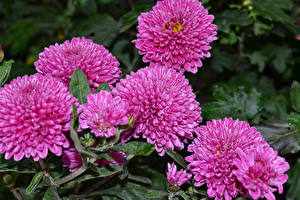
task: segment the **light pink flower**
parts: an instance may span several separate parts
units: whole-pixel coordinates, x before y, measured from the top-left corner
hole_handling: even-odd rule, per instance
[[[87,104],[81,105],[80,109],[82,112],[79,118],[79,125],[80,130],[90,128],[92,133],[93,133],[98,137],[113,137],[116,133],[115,126],[125,125],[129,123],[129,119],[127,115],[128,111],[128,104],[119,97],[113,97],[111,93],[106,91],[100,91],[99,93],[93,94],[89,94],[87,97]]]
[[[119,96],[124,100],[129,103],[131,110],[131,114],[136,119],[132,129],[122,134],[121,135],[123,141],[127,141],[132,135],[137,139],[141,134],[149,143],[154,144],[159,155],[163,156],[165,152],[165,149],[183,149],[186,139],[193,139],[193,133],[195,129],[202,120],[201,115],[201,109],[194,93],[193,92],[188,80],[180,73],[171,68],[151,67],[146,67],[135,73],[133,72],[124,79],[121,80],[112,91],[115,96]]]
[[[70,147],[70,148],[63,151],[63,167],[68,167],[70,168],[70,172],[74,172],[83,165],[83,163],[79,153],[75,148],[76,147]],[[126,155],[124,152],[120,152],[112,150],[108,152],[108,155],[115,161],[110,161],[103,158],[96,161],[94,162],[98,164],[98,168],[99,167],[103,165],[125,165],[126,163]]]
[[[208,15],[208,11],[204,8],[198,0],[165,0],[163,1],[158,1],[156,6],[150,12],[142,13],[138,18],[138,32],[137,37],[138,39],[133,41],[138,49],[140,54],[144,55],[143,60],[145,62],[150,62],[150,66],[171,67],[176,69],[182,72],[187,71],[196,73],[198,69],[197,68],[202,66],[201,58],[210,57],[210,53],[208,51],[212,48],[208,45],[213,41],[216,40],[217,26],[212,23],[214,16],[212,15]]]
[[[172,164],[168,163],[167,179],[170,184],[174,186],[180,186],[187,182],[193,176],[185,171],[187,170],[185,170],[181,169],[181,170],[177,172],[177,167],[173,162]]]
[[[226,118],[223,120],[216,120],[208,121],[206,125],[201,126],[196,130],[197,138],[194,139],[193,143],[188,146],[188,151],[194,153],[186,158],[186,161],[190,162],[188,168],[194,174],[195,186],[198,187],[206,183],[208,188],[207,193],[209,197],[218,200],[225,198],[225,200],[229,200],[237,196],[238,192],[240,192],[242,188],[233,171],[236,168],[233,161],[238,157],[237,148],[241,148],[247,153],[257,148],[258,145],[265,144],[264,140],[260,133],[256,131],[256,128],[250,127],[248,123],[244,121],[234,120],[231,118]]]
[[[237,150],[239,157],[233,163],[238,167],[233,172],[237,178],[243,185],[248,191],[250,195],[253,199],[265,198],[268,200],[274,200],[276,199],[273,193],[277,190],[273,186],[278,188],[279,193],[283,193],[283,184],[288,180],[288,175],[284,174],[289,168],[289,164],[285,160],[285,159],[277,155],[277,152],[267,145],[262,146],[258,146],[256,149],[246,153],[242,149],[238,148]]]
[[[66,41],[62,44],[58,44],[52,45],[48,48],[45,48],[43,52],[39,54],[39,60],[34,63],[37,71],[42,74],[48,74],[61,80],[68,86],[70,81],[71,76],[75,69],[79,68],[85,73],[93,91],[95,91],[99,86],[101,84],[105,82],[112,84],[116,82],[120,78],[122,73],[119,67],[119,63],[115,57],[106,49],[101,45],[96,44],[91,40],[83,38],[75,37],[70,41]]]
[[[48,153],[48,149],[53,153],[59,157],[62,153],[62,148],[69,148],[69,143],[63,132],[69,130],[72,117],[72,104],[77,104],[77,100],[68,92],[68,88],[56,79],[50,77],[46,77],[39,74],[29,76],[19,77],[0,89],[0,154],[6,152],[5,159],[9,159],[13,156],[15,161],[19,161],[25,156],[26,158],[33,157],[34,161],[46,158]]]

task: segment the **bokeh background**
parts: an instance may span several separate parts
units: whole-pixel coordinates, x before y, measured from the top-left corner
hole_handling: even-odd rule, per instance
[[[300,0],[202,0],[203,4],[215,18],[214,22],[219,28],[217,41],[212,43],[211,58],[204,60],[203,65],[196,74],[189,73],[185,74],[194,90],[203,110],[203,118],[207,120],[229,116],[247,121],[256,126],[275,149],[288,160],[292,168],[289,172],[290,178],[283,194],[279,199],[300,199],[300,163],[299,159],[300,111],[295,102],[300,102],[300,96],[290,95],[297,89],[293,89],[292,84],[296,85],[295,81],[300,81]],[[34,63],[45,47],[68,40],[75,36],[83,36],[105,46],[120,62],[124,76],[129,73],[147,65],[143,63],[137,49],[131,41],[136,38],[137,17],[143,12],[150,10],[156,1],[151,0],[0,0],[0,39],[6,60],[13,59],[15,60],[9,80],[22,75],[35,73]]]

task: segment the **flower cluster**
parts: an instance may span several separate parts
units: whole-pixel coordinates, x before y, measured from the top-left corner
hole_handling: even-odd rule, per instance
[[[190,163],[188,168],[194,174],[195,186],[199,187],[205,183],[208,188],[207,193],[210,198],[221,199],[231,199],[241,193],[242,195],[245,190],[249,192],[250,196],[255,199],[261,197],[265,197],[270,200],[274,197],[273,192],[277,190],[270,186],[277,186],[280,194],[282,191],[282,184],[287,181],[287,176],[283,173],[289,169],[288,163],[282,158],[278,156],[264,140],[260,133],[256,131],[255,127],[250,127],[248,123],[244,121],[234,120],[230,118],[226,118],[223,120],[214,120],[207,122],[206,126],[201,126],[196,130],[197,138],[194,139],[193,143],[188,146],[188,151],[194,153],[185,159]]]
[[[195,98],[196,98],[188,81],[181,73],[177,72],[173,69],[157,67],[146,67],[135,73],[133,72],[124,79],[120,81],[112,91],[113,95],[121,97],[124,101],[128,102],[131,109],[130,114],[136,119],[132,131],[128,131],[122,135],[123,141],[128,140],[132,135],[136,138],[140,136],[147,139],[149,143],[154,144],[159,155],[163,156],[166,149],[183,149],[187,139],[193,139],[193,133],[195,129],[202,120],[201,115],[201,108]]]
[[[198,69],[197,68],[202,66],[201,58],[210,57],[210,53],[208,51],[212,48],[208,45],[213,41],[216,40],[217,26],[212,23],[214,16],[212,15],[208,15],[208,11],[204,8],[198,0],[165,0],[163,1],[158,1],[156,6],[154,6],[152,11],[141,14],[138,18],[138,32],[137,37],[138,39],[133,41],[138,49],[140,54],[144,55],[143,60],[145,62],[150,62],[150,66],[168,67],[177,69],[178,71],[182,72],[186,71],[196,73]]]

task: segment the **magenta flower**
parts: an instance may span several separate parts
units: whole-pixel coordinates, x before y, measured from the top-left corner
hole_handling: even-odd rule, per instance
[[[141,14],[138,18],[138,32],[137,37],[138,39],[133,41],[138,49],[140,54],[144,55],[143,60],[145,62],[150,62],[150,66],[171,67],[176,69],[182,72],[187,71],[196,73],[198,69],[197,68],[202,66],[201,58],[210,57],[210,53],[208,51],[212,48],[208,45],[213,41],[216,40],[217,26],[212,23],[214,16],[212,15],[208,15],[208,11],[204,8],[198,0],[165,0],[163,1],[158,1],[156,6],[154,6],[152,11]]]
[[[71,76],[75,69],[79,68],[85,73],[93,91],[95,91],[99,86],[101,84],[105,82],[112,84],[116,82],[121,76],[122,73],[119,67],[119,63],[115,57],[106,49],[103,46],[93,43],[93,41],[88,39],[76,37],[70,41],[66,41],[62,44],[58,44],[52,45],[39,54],[39,60],[34,63],[37,71],[42,74],[48,74],[61,80],[68,86],[70,81]]]
[[[70,172],[74,172],[75,171],[83,165],[83,163],[80,154],[75,148],[76,147],[70,147],[69,149],[65,149],[63,152],[63,167],[68,167],[70,168]]]
[[[208,188],[207,193],[210,198],[220,199],[224,198],[229,200],[237,196],[238,192],[240,192],[242,188],[233,171],[236,168],[233,161],[238,157],[237,148],[243,149],[246,153],[250,152],[259,145],[265,144],[264,140],[260,133],[256,131],[256,128],[250,127],[248,123],[244,121],[234,120],[231,118],[226,118],[223,120],[213,120],[207,122],[206,126],[201,126],[196,130],[197,138],[194,139],[193,143],[188,146],[188,151],[194,153],[186,158],[186,161],[190,162],[188,168],[194,174],[195,186],[198,187],[206,183]]]
[[[247,189],[250,195],[254,199],[265,198],[268,200],[274,200],[276,199],[273,193],[277,190],[273,186],[278,188],[279,193],[283,193],[283,184],[288,180],[288,175],[284,174],[289,168],[289,164],[285,160],[284,158],[277,156],[277,152],[267,145],[263,146],[258,146],[256,150],[251,151],[246,154],[242,149],[238,148],[237,150],[239,157],[233,163],[238,167],[233,172],[237,178],[243,185],[243,187]]]
[[[70,147],[70,148],[63,151],[63,167],[68,167],[70,168],[70,172],[74,172],[83,165],[83,163],[79,153],[75,148],[76,147]],[[126,163],[126,155],[124,152],[120,152],[111,150],[111,151],[108,152],[108,155],[115,161],[110,161],[103,158],[95,161],[98,165],[98,167],[102,166],[103,165],[125,165]]]
[[[185,170],[181,169],[181,170],[177,172],[177,167],[173,162],[172,164],[168,163],[167,165],[168,165],[167,179],[170,184],[174,186],[180,186],[187,182],[193,176],[185,171],[187,170]]]
[[[87,97],[87,104],[81,105],[80,109],[82,112],[79,118],[79,126],[80,130],[90,128],[92,133],[94,133],[98,137],[113,137],[116,133],[115,127],[121,125],[125,125],[129,123],[129,119],[127,115],[128,111],[128,104],[119,97],[113,97],[112,94],[106,91],[100,91],[99,93],[93,94],[89,94]]]
[[[177,72],[173,69],[156,67],[146,67],[135,73],[133,72],[124,79],[121,80],[112,91],[115,96],[119,96],[130,104],[131,114],[135,119],[135,123],[130,131],[127,131],[121,135],[123,141],[127,141],[132,135],[137,139],[141,134],[149,143],[154,144],[159,155],[163,156],[166,148],[169,149],[183,149],[186,139],[193,139],[193,133],[195,129],[202,120],[201,115],[201,109],[198,102],[195,99],[196,97],[187,79],[182,74]]]
[[[62,153],[62,148],[69,148],[69,143],[63,132],[70,130],[70,122],[72,118],[72,104],[77,104],[77,100],[68,92],[68,88],[54,78],[42,76],[39,73],[31,76],[18,77],[0,89],[0,154],[6,152],[5,159],[9,159],[13,156],[15,161],[21,160],[24,156],[27,158],[32,157],[35,161],[46,158],[48,153],[48,149],[53,153],[59,157]]]

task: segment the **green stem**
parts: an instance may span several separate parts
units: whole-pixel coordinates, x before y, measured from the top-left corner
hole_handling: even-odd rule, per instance
[[[56,179],[55,182],[57,186],[61,185],[70,181],[79,176],[85,172],[87,168],[84,164],[83,166],[79,168],[79,169],[72,173],[62,178]]]

